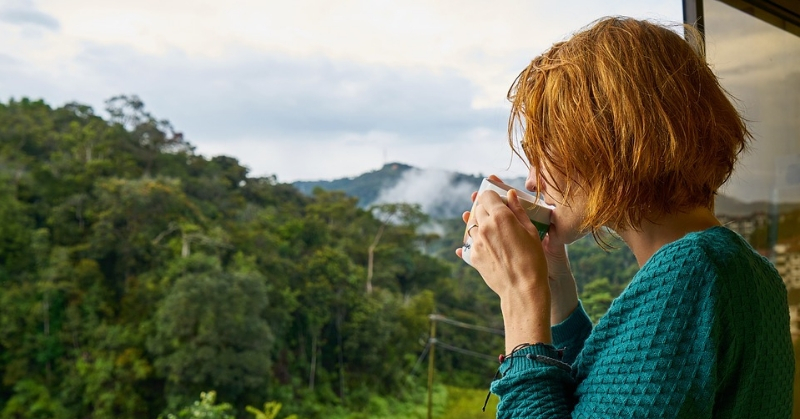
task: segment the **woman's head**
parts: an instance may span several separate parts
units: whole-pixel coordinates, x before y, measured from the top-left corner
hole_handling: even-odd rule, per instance
[[[697,32],[687,27],[688,42],[671,30],[650,22],[614,17],[599,20],[567,41],[555,44],[523,70],[511,87],[508,97],[512,104],[509,131],[512,147],[517,150],[517,140],[534,172],[548,174],[541,179],[565,198],[567,206],[575,194],[582,194],[585,207],[584,229],[595,231],[604,226],[620,229],[636,228],[644,220],[661,215],[703,207],[712,208],[716,190],[729,178],[738,155],[744,150],[749,136],[744,122],[705,61],[701,40]]]

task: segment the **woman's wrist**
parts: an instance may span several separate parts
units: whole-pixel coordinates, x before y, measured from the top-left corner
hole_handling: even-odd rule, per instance
[[[552,340],[550,329],[550,295],[545,296],[534,293],[527,295],[516,294],[501,299],[501,308],[504,320],[506,353],[510,352],[516,346],[525,343],[543,343],[550,344]]]

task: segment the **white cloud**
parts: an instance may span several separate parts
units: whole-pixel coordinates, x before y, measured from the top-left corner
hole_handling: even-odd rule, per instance
[[[399,181],[394,187],[382,190],[374,203],[392,203],[401,202],[415,204],[419,204],[423,212],[427,214],[445,214],[449,218],[470,208],[470,195],[477,187],[468,183],[454,183],[455,175],[451,172],[435,169],[412,169],[403,173]]]
[[[482,2],[410,0],[400,1],[345,0],[334,2],[299,0],[293,2],[120,0],[105,3],[92,0],[38,0],[34,9],[58,22],[58,31],[44,31],[36,37],[25,36],[15,25],[0,25],[0,93],[7,96],[43,98],[54,107],[75,100],[101,109],[105,98],[122,93],[139,95],[154,115],[171,120],[202,153],[224,152],[238,158],[259,174],[276,174],[282,180],[341,177],[380,167],[385,156],[417,166],[476,173],[503,172],[511,159],[504,135],[506,114],[505,92],[518,71],[543,48],[602,15],[620,14],[680,20],[680,1],[607,1],[571,0],[563,2],[508,0]]]
[[[332,59],[371,64],[453,71],[475,82],[480,88],[473,101],[476,106],[494,106],[502,102],[502,95],[516,72],[538,52],[586,24],[605,15],[624,14],[647,18],[680,20],[681,6],[678,0],[667,2],[657,0],[600,2],[585,0],[572,0],[557,2],[542,0],[504,0],[489,2],[466,2],[459,0],[414,0],[392,1],[352,0],[329,2],[317,0],[298,0],[290,2],[236,1],[221,2],[148,0],[103,2],[88,0],[44,0],[41,7],[63,19],[65,36],[81,41],[101,42],[110,45],[128,45],[148,54],[164,54],[176,48],[192,56],[224,58],[231,47],[240,47],[301,57],[324,56]]]
[[[251,175],[260,176],[277,175],[279,182],[290,182],[298,180],[319,179],[329,179],[345,177],[353,177],[366,172],[379,169],[382,164],[382,145],[394,141],[394,135],[380,132],[373,132],[362,135],[349,134],[336,136],[311,135],[301,138],[294,136],[277,137],[241,138],[228,142],[199,142],[198,152],[207,156],[224,154],[235,157],[251,170]]]
[[[60,28],[60,22],[52,16],[36,8],[32,1],[28,0],[15,0],[8,1],[0,7],[0,22],[4,22],[10,24],[20,26],[32,26],[52,31],[58,31]]]
[[[780,200],[798,200],[796,189],[793,195],[781,186],[779,161],[784,157],[800,154],[800,120],[797,116],[800,105],[797,94],[800,89],[800,43],[796,36],[750,16],[720,2],[710,2],[705,5],[709,15],[705,18],[708,59],[720,79],[721,84],[737,99],[736,103],[747,120],[749,128],[754,138],[750,152],[742,154],[740,166],[722,192],[746,201],[758,200],[767,201],[773,199],[773,193],[778,193]]]

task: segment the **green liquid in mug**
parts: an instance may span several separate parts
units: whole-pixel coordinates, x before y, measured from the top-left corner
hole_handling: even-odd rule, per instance
[[[543,240],[545,236],[549,229],[550,224],[547,224],[533,220],[531,220],[531,221],[536,228],[539,233],[539,236],[540,240]]]

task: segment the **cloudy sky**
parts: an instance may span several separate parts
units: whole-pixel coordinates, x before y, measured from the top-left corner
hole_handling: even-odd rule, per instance
[[[716,1],[708,1],[704,4],[706,16],[705,21],[708,59],[724,87],[733,95],[735,103],[747,120],[753,139],[749,150],[741,158],[738,167],[730,181],[721,192],[744,201],[775,201],[800,202],[800,93],[800,38]]]
[[[41,98],[54,107],[73,101],[92,105],[99,113],[106,98],[119,94],[138,94],[153,115],[170,121],[204,155],[226,154],[238,158],[256,175],[276,175],[280,181],[328,179],[355,175],[380,168],[385,162],[398,161],[419,167],[479,174],[521,175],[525,167],[512,161],[505,137],[507,88],[520,69],[545,48],[599,17],[618,14],[669,22],[681,22],[681,0],[491,0],[295,0],[291,1],[121,0],[0,0],[0,99]]]

